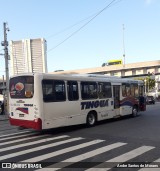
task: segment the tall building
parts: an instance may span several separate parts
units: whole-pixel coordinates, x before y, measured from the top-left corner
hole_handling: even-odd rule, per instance
[[[29,72],[34,73],[38,72],[45,73],[49,72],[47,70],[47,47],[46,40],[42,38],[37,38],[39,39],[25,39],[17,41],[10,41],[10,56],[11,60],[10,65],[11,66],[10,71],[10,75],[15,75],[23,73],[27,73]]]

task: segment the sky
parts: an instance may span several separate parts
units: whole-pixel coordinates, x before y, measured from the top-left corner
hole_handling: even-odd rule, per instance
[[[52,72],[56,70],[71,70],[89,68],[100,67],[101,65],[109,60],[118,59],[122,59],[125,50],[125,63],[131,63],[147,61],[160,60],[160,21],[159,23],[160,15],[160,0],[81,0],[28,0],[24,1],[20,0],[0,0],[0,41],[4,40],[3,31],[3,22],[7,22],[10,30],[7,34],[8,41],[12,40],[15,41],[25,39],[45,38],[47,42],[47,59],[48,71]],[[0,55],[0,75],[4,75],[5,66],[4,57]],[[0,45],[0,53],[3,53],[3,47]],[[107,7],[110,3],[111,5]]]

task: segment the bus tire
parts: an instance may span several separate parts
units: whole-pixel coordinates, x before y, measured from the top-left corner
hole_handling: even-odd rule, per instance
[[[133,106],[132,111],[132,116],[135,117],[138,115],[138,110],[137,106]]]
[[[94,112],[90,112],[87,116],[87,121],[86,119],[87,125],[88,126],[90,127],[95,125],[97,120],[96,115]]]

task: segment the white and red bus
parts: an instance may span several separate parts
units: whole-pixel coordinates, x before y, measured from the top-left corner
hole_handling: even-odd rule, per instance
[[[9,107],[10,105],[9,114],[10,124],[12,125],[39,130],[47,129],[65,126],[81,124],[85,123],[91,126],[95,125],[97,121],[103,120],[111,118],[115,118],[126,115],[131,115],[136,116],[139,111],[145,111],[145,101],[143,97],[144,93],[144,86],[143,81],[138,81],[130,79],[124,79],[117,77],[112,77],[100,75],[94,75],[90,74],[86,75],[61,75],[36,73],[34,74],[28,74],[18,75],[10,78],[9,93],[10,91]]]

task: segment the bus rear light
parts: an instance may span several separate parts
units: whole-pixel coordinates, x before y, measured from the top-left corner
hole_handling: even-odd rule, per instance
[[[36,123],[34,129],[38,130],[42,130],[42,120],[39,118],[35,119],[35,121]]]
[[[37,118],[33,121],[38,122],[39,118]]]

